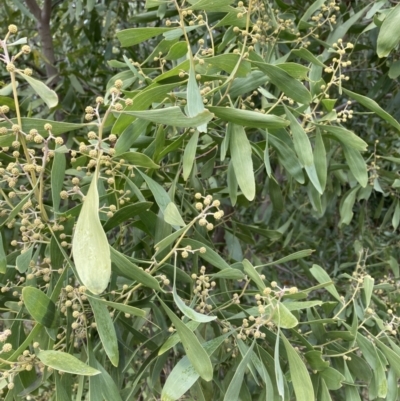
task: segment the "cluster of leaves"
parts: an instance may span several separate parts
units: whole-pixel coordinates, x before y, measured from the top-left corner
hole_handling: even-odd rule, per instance
[[[0,304],[3,320],[0,327],[0,390],[5,400],[170,400],[187,399],[210,400],[397,400],[400,374],[400,291],[397,243],[400,215],[397,140],[400,124],[390,110],[396,106],[397,90],[387,99],[399,69],[395,54],[400,23],[400,6],[388,8],[385,1],[361,2],[348,6],[331,1],[283,2],[212,0],[177,2],[146,0],[145,10],[122,6],[134,27],[115,33],[123,50],[107,64],[118,71],[101,87],[98,65],[92,65],[93,81],[60,66],[60,76],[47,87],[26,64],[31,49],[12,20],[0,44],[1,69],[8,82],[0,89]],[[62,21],[92,13],[79,27],[89,39],[103,21],[108,30],[111,16],[100,3],[76,1],[73,6],[54,14],[62,32],[71,28]],[[57,90],[68,77],[72,86],[60,105]],[[84,109],[82,120],[75,117],[77,107]],[[375,83],[373,89],[365,87],[367,79]],[[17,2],[25,16],[30,12]],[[82,90],[85,95],[80,99],[74,95]]]

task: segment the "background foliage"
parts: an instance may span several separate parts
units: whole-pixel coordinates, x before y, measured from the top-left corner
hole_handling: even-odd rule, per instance
[[[181,3],[155,0],[133,2],[81,0],[72,2],[1,1],[5,24],[1,27],[0,108],[0,284],[1,327],[0,386],[4,400],[284,400],[397,400],[400,375],[398,229],[400,220],[398,134],[399,130],[398,51],[400,8],[387,1],[259,1],[204,0]]]

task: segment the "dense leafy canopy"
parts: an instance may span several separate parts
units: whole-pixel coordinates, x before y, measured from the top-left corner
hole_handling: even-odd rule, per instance
[[[400,189],[398,58],[400,8],[385,1],[215,0],[125,2],[102,0],[0,2],[5,23],[0,29],[0,310],[0,390],[5,400],[179,400],[380,400],[397,401],[400,375],[400,306],[399,257]]]

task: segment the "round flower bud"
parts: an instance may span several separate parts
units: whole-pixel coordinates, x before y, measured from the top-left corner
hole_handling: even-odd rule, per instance
[[[115,87],[119,89],[122,87],[123,83],[123,82],[121,79],[117,79],[114,84]]]
[[[93,120],[93,114],[91,114],[87,113],[86,115],[85,113],[85,118],[88,122],[89,121]]]
[[[199,225],[201,226],[205,226],[207,224],[207,220],[204,218],[203,218],[199,220]]]
[[[100,96],[96,97],[96,103],[101,104],[105,103],[104,102],[104,98]]]
[[[10,109],[9,108],[8,106],[4,105],[0,107],[0,113],[4,114],[8,113]]]
[[[114,134],[109,135],[109,138],[108,138],[110,142],[115,142],[117,140],[117,136]]]
[[[87,106],[85,109],[85,113],[90,113],[90,114],[94,113],[94,110],[92,106]]]
[[[197,192],[195,195],[195,199],[201,199],[202,197],[201,193]]]
[[[182,251],[181,255],[182,257],[183,258],[187,258],[189,255],[187,251]]]
[[[212,223],[209,223],[206,225],[206,229],[209,231],[213,230],[214,226]]]
[[[95,132],[93,131],[89,131],[87,135],[88,135],[88,139],[92,140],[96,139],[97,136]]]
[[[12,24],[11,23],[8,27],[8,31],[12,34],[13,34],[17,33],[18,29],[16,25]]]
[[[205,247],[201,247],[199,250],[201,254],[207,253],[206,252],[206,248]]]
[[[199,209],[199,211],[203,209],[203,204],[201,202],[197,202],[195,206],[198,211]]]
[[[31,68],[25,68],[23,72],[24,74],[28,76],[32,76],[33,72]]]
[[[30,46],[26,45],[23,45],[21,50],[24,54],[28,54],[32,51],[31,50]]]

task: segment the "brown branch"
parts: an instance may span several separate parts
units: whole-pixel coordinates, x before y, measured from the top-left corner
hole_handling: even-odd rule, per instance
[[[44,59],[46,71],[47,78],[51,78],[50,86],[55,86],[58,80],[58,71],[55,65],[55,56],[53,43],[51,31],[50,27],[51,9],[52,9],[51,0],[45,0],[44,2],[43,9],[40,8],[35,0],[25,0],[26,4],[34,16],[37,22],[37,26],[41,40],[42,48]]]
[[[41,10],[36,1],[34,0],[25,0],[27,6],[34,16],[37,21],[40,21],[41,17]]]

